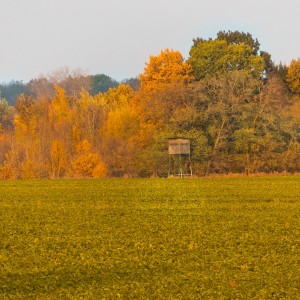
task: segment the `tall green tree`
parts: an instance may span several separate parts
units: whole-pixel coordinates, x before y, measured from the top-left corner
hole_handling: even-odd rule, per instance
[[[228,44],[235,44],[237,45],[243,43],[247,45],[252,49],[252,53],[253,55],[257,55],[259,50],[260,44],[258,40],[253,38],[251,34],[238,31],[232,31],[228,30],[230,31],[219,31],[217,34],[217,40],[226,40]]]
[[[110,88],[114,88],[118,86],[120,84],[115,80],[114,80],[110,77],[104,74],[98,74],[94,75],[91,75],[88,77],[90,81],[90,91],[91,95],[95,95],[99,93],[103,93],[108,91]]]
[[[190,51],[190,56],[188,60],[193,70],[193,74],[197,80],[220,73],[222,74],[238,70],[247,72],[255,78],[261,78],[265,69],[265,63],[263,58],[255,53],[255,51],[247,44],[243,42],[239,43],[230,43],[225,39],[205,40],[200,39],[194,40],[194,44]]]

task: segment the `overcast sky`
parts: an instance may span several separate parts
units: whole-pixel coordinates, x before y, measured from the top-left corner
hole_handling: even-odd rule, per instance
[[[161,49],[169,48],[180,51],[187,59],[194,38],[199,37],[205,38],[214,37],[219,30],[237,30],[251,33],[253,37],[258,39],[261,45],[261,49],[270,53],[274,61],[289,64],[291,60],[300,57],[300,0],[277,1],[273,0],[253,0],[249,1],[235,0],[0,0],[0,82],[8,82],[13,79],[27,81],[42,74],[47,74],[67,65],[71,69],[80,69],[87,74],[105,74],[119,81],[128,78],[137,76],[142,72],[150,54],[157,55]]]

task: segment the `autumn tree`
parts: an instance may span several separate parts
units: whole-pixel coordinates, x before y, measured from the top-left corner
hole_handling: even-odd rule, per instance
[[[24,94],[23,94],[18,97],[17,103],[16,101],[15,108],[16,112],[14,122],[21,135],[24,134],[34,133],[35,130],[37,125],[36,124],[36,116],[35,112],[36,104],[32,97]]]
[[[50,101],[54,96],[56,92],[55,85],[59,86],[63,88],[66,95],[69,99],[70,103],[74,101],[79,96],[82,89],[90,91],[91,89],[92,80],[91,76],[87,76],[82,70],[72,70],[67,67],[63,67],[45,75],[41,75],[37,78],[31,79],[27,85],[27,93],[32,95],[36,100],[46,100]]]
[[[11,169],[6,163],[6,170],[1,170],[1,166],[7,159],[8,154],[12,149],[12,138],[13,130],[12,132],[13,126],[13,120],[14,108],[8,104],[8,102],[4,99],[0,99],[0,178],[10,178],[9,174],[11,170]]]
[[[292,93],[300,93],[300,59],[297,60],[292,60],[289,66],[287,73],[286,81],[288,82],[288,85]]]
[[[186,62],[184,60],[180,52],[172,50],[167,49],[162,51],[158,56],[152,56],[151,54],[149,61],[140,77],[141,83],[141,89],[152,84],[155,86],[162,83],[165,84],[177,82],[189,82],[193,79],[191,66]]]
[[[158,168],[162,166],[167,160],[165,158],[165,151],[160,151],[165,148],[166,138],[171,135],[172,129],[169,125],[177,109],[183,106],[186,100],[188,102],[187,88],[193,80],[192,71],[191,67],[183,58],[180,52],[172,50],[166,49],[157,56],[150,56],[149,62],[146,65],[143,73],[140,77],[141,83],[141,87],[137,96],[137,114],[140,120],[140,129],[138,137],[138,144],[143,146],[141,148],[140,160],[141,172],[155,176],[159,173]]]
[[[76,153],[71,163],[71,171],[74,176],[87,177],[96,177],[100,178],[102,177],[106,177],[107,173],[107,169],[104,163],[97,152],[93,151],[91,143],[90,144],[87,140],[83,140],[76,145]]]
[[[41,101],[49,101],[54,97],[55,91],[54,84],[48,78],[44,76],[40,76],[40,77],[30,80],[28,84],[27,85],[29,94],[33,96],[36,100]]]
[[[121,83],[118,87],[109,89],[106,93],[103,94],[103,101],[104,105],[108,110],[112,111],[117,109],[118,108],[127,106],[131,101],[135,94],[134,90],[128,85],[122,84]]]
[[[253,55],[257,55],[259,50],[260,44],[258,40],[253,38],[251,34],[249,33],[242,32],[238,31],[232,31],[228,30],[230,31],[219,31],[217,34],[217,40],[223,40],[227,41],[228,44],[235,44],[237,45],[243,43],[248,46],[252,49],[252,53]],[[197,43],[197,40],[194,41]]]
[[[76,142],[72,137],[72,132],[74,120],[74,113],[69,103],[69,99],[66,94],[64,89],[56,84],[55,86],[55,95],[51,100],[49,104],[48,115],[49,125],[50,129],[48,135],[48,139],[51,144],[48,149],[50,155],[51,175],[53,177],[60,177],[66,172],[69,161],[74,149]]]
[[[82,70],[78,69],[72,70],[67,67],[63,67],[53,72],[49,75],[48,76],[49,80],[53,85],[57,85],[63,88],[67,97],[68,97],[70,103],[74,101],[80,94],[82,89],[88,90],[89,92],[91,85],[91,78],[85,74]]]
[[[119,176],[127,176],[131,177],[135,175],[136,171],[136,167],[135,164],[139,148],[136,139],[140,127],[140,123],[133,105],[133,99],[135,94],[131,86],[121,85],[114,89],[110,89],[104,96],[106,106],[109,110],[106,121],[104,123],[101,131],[102,139],[102,148],[104,152],[104,159],[112,175]]]
[[[262,83],[258,79],[254,79],[249,73],[241,71],[234,71],[229,73],[206,78],[195,84],[193,97],[191,98],[192,110],[187,115],[186,122],[190,128],[196,128],[202,131],[207,140],[207,156],[206,174],[217,172],[228,172],[232,171],[232,164],[228,155],[233,149],[232,141],[235,140],[236,145],[239,145],[237,149],[244,155],[245,160],[242,164],[242,170],[247,169],[246,157],[249,153],[249,148],[243,140],[247,139],[246,132],[251,132],[255,127],[259,113],[260,105],[258,92]],[[244,129],[238,133],[234,131]],[[184,120],[182,119],[182,126],[184,126]],[[244,143],[243,147],[239,146]]]
[[[293,129],[297,131],[298,135],[297,137],[300,142],[300,95],[297,95],[292,98],[291,105],[289,113],[289,116],[291,116],[293,123]]]
[[[270,105],[278,110],[283,109],[284,109],[288,106],[292,96],[285,82],[277,72],[273,72],[269,77],[264,87],[262,95],[266,104]]]
[[[60,140],[56,139],[54,139],[51,144],[50,159],[51,165],[50,163],[51,178],[59,178],[64,175],[64,174],[67,170],[68,164],[68,155],[67,150],[64,145]]]
[[[59,134],[64,135],[69,133],[65,130],[67,130],[66,125],[68,128],[72,121],[72,112],[71,107],[70,107],[68,98],[65,93],[65,90],[61,87],[57,85],[55,85],[56,94],[55,95],[52,99],[50,103],[49,112],[49,119],[53,127],[57,132],[56,134]]]
[[[0,98],[0,133],[4,131],[2,130],[8,130],[12,128],[12,123],[14,111],[14,108],[8,104],[9,103],[5,100],[6,99]]]
[[[144,72],[141,76],[141,89],[139,94],[140,98],[140,107],[141,109],[140,114],[145,119],[143,120],[148,122],[152,120],[154,122],[159,126],[171,117],[172,113],[176,106],[179,106],[184,97],[184,92],[185,88],[193,79],[191,66],[183,60],[183,58],[180,52],[166,49],[157,56],[150,56],[150,60],[146,65]]]
[[[42,167],[40,147],[40,141],[38,137],[38,125],[39,115],[38,115],[36,102],[28,95],[23,94],[19,96],[15,106],[14,125],[14,135],[11,140],[11,144],[4,163],[6,170],[13,168],[14,172],[6,172],[11,174],[12,178],[30,178],[35,178],[40,177],[40,172]]]
[[[222,74],[238,70],[247,72],[255,78],[260,78],[262,75],[265,68],[264,60],[261,56],[254,54],[254,50],[247,44],[243,42],[241,43],[228,43],[228,41],[224,39],[206,40],[200,39],[194,41],[194,44],[191,49],[188,61],[192,67],[195,78],[199,80],[209,76],[214,76],[215,74],[222,73]]]
[[[96,145],[99,139],[99,132],[105,120],[108,110],[105,104],[104,96],[102,94],[98,94],[94,97],[90,95],[88,91],[82,90],[78,99],[74,105],[73,108],[74,117],[72,131],[73,139],[77,142],[85,139],[90,142],[93,147]]]

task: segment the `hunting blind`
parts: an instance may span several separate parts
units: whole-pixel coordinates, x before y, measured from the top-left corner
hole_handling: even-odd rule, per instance
[[[169,138],[168,148],[169,156],[169,166],[168,177],[181,177],[192,176],[191,159],[191,151],[190,147],[191,143],[190,139],[186,138]]]

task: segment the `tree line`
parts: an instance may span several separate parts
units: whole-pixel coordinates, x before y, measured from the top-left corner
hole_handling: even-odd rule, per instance
[[[180,52],[168,49],[162,50],[159,55],[150,57],[140,78],[118,83],[104,91],[98,90],[91,77],[78,74],[56,74],[55,79],[41,78],[32,81],[27,85],[28,90],[18,96],[14,105],[10,105],[4,97],[0,101],[0,175],[1,179],[20,178],[105,177],[137,177],[166,176],[168,169],[167,137],[186,136],[192,140],[192,168],[195,175],[240,173],[245,174],[284,172],[293,173],[300,172],[300,60],[293,60],[289,66],[274,63],[269,53],[260,51],[260,44],[251,34],[242,32],[220,31],[214,39],[194,38],[188,59],[184,60]]]
[[[24,94],[30,95],[37,99],[41,96],[51,99],[55,92],[54,84],[57,84],[65,88],[67,92],[78,94],[82,88],[88,90],[91,95],[95,95],[100,92],[106,92],[110,88],[117,87],[120,83],[108,76],[104,74],[90,75],[86,75],[80,70],[71,71],[68,67],[63,67],[48,75],[42,75],[37,78],[31,80],[27,83],[23,83],[23,81],[19,81],[13,80],[7,83],[0,84],[0,95],[11,105],[15,104],[19,95]],[[138,89],[138,78],[131,78],[124,80],[124,83],[132,85],[134,88]]]

